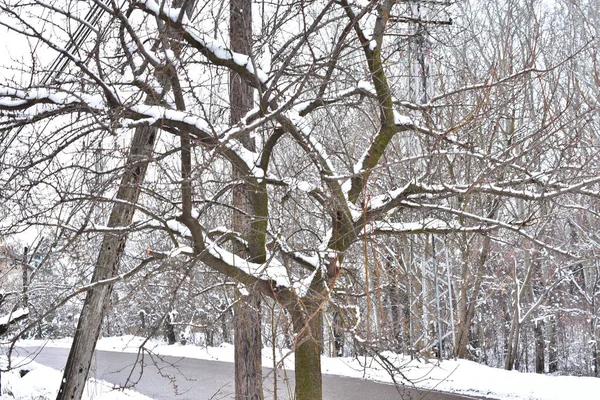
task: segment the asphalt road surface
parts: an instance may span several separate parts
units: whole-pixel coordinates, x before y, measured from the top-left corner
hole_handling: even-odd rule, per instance
[[[134,386],[133,389],[157,400],[229,400],[234,398],[233,363],[186,358],[149,356],[146,354],[141,362],[137,358],[137,354],[113,352],[97,351],[92,366],[92,376],[119,385]],[[439,400],[484,399],[480,398],[433,392],[420,391],[407,387],[397,388],[392,385],[365,380],[329,375],[323,375],[324,400]],[[56,348],[24,348],[15,349],[15,354],[22,356],[37,354],[34,359],[41,364],[60,370],[64,368],[68,354],[68,349]],[[279,370],[277,384],[277,400],[288,400],[293,397],[294,379],[293,371],[286,372]],[[266,399],[273,400],[273,370],[264,368],[263,374],[265,378],[264,389]]]

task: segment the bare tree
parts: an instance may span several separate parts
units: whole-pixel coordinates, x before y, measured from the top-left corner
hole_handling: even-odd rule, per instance
[[[513,336],[544,303],[541,295],[532,296],[523,310],[534,263],[522,268],[525,252],[535,249],[547,263],[553,283],[563,281],[562,263],[585,258],[561,236],[548,233],[555,217],[576,207],[595,221],[598,214],[588,208],[599,195],[595,103],[575,102],[573,92],[581,94],[566,64],[584,59],[595,50],[589,41],[569,50],[551,45],[556,38],[537,18],[539,10],[527,3],[528,20],[541,25],[527,33],[518,13],[503,14],[503,4],[373,1],[364,3],[341,1],[262,4],[252,41],[247,18],[238,36],[220,2],[209,2],[186,15],[192,1],[170,5],[149,0],[125,2],[123,6],[97,1],[87,3],[109,12],[111,22],[94,31],[96,40],[71,51],[59,44],[70,40],[59,21],[81,17],[46,5],[46,15],[19,12],[30,6],[2,2],[3,24],[17,34],[26,36],[69,60],[64,79],[37,84],[37,63],[25,72],[28,79],[5,80],[0,87],[1,126],[4,133],[3,183],[10,189],[6,197],[23,207],[14,225],[36,223],[71,233],[74,242],[92,234],[103,234],[91,284],[82,287],[88,294],[66,375],[68,384],[81,389],[113,284],[160,260],[187,259],[188,265],[203,264],[196,272],[215,271],[251,295],[257,312],[261,295],[285,309],[293,332],[296,369],[296,399],[322,399],[321,354],[325,350],[324,324],[330,303],[346,313],[343,333],[374,349],[386,327],[384,285],[392,285],[408,299],[417,299],[406,307],[408,348],[442,356],[444,348],[440,322],[444,315],[438,297],[440,254],[456,263],[463,245],[462,283],[447,262],[446,286],[458,300],[459,330],[453,347],[463,354],[479,324],[476,317],[482,293],[501,284],[488,281],[486,273],[496,267],[505,272],[497,280],[514,279],[497,292],[514,322]],[[103,170],[93,169],[90,144],[98,132],[115,147],[106,152],[114,155]],[[65,184],[73,170],[79,179],[108,178],[98,193],[81,184]],[[92,209],[106,203],[113,209],[106,223],[94,222]],[[61,33],[56,41],[47,40],[38,27],[48,21]],[[386,260],[389,255],[405,266],[407,276],[395,276]],[[260,397],[259,372],[250,372],[251,395]],[[138,259],[122,273],[118,273],[124,252]],[[260,361],[260,343],[253,340],[248,360]],[[252,312],[252,336],[258,340],[260,318]],[[31,130],[23,136],[12,135],[8,129],[24,126]],[[466,28],[488,29],[484,42]],[[502,15],[498,26],[475,17]],[[463,237],[453,242],[431,238],[455,234]],[[131,130],[135,131],[133,146],[122,143]],[[50,189],[52,193],[36,203],[32,198]],[[468,5],[483,7],[481,13],[468,11]],[[468,277],[475,277],[474,287],[468,291]],[[74,161],[65,163],[66,154],[76,154]],[[518,267],[511,276],[506,271],[507,265]],[[590,61],[584,64],[588,71],[597,71]],[[78,396],[70,386],[62,394]],[[552,202],[552,214],[541,208]],[[402,320],[396,307],[394,323]],[[249,308],[239,307],[238,317]]]

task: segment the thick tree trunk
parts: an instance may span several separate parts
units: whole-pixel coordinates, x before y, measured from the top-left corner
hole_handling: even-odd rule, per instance
[[[85,299],[57,398],[57,400],[77,400],[81,399],[104,316],[108,305],[113,286],[109,284],[99,286],[89,291]],[[107,227],[123,227],[131,224],[140,192],[141,187],[154,146],[156,134],[156,129],[147,127],[138,127],[135,132],[116,198],[123,201],[114,203]],[[108,233],[104,236],[92,278],[93,283],[114,277],[117,273],[120,260],[126,244],[127,234]]]
[[[262,344],[260,318],[260,314],[259,310],[261,305],[260,297],[256,293],[240,298],[235,308],[235,317],[234,321],[235,331],[234,343],[236,400],[258,400],[263,398],[262,385],[262,363],[261,356]]]
[[[307,305],[306,312],[310,319],[307,325],[297,320],[293,323],[296,336],[295,361],[295,376],[296,380],[295,393],[295,400],[322,400],[322,382],[321,363],[322,341],[322,313],[321,308],[317,305]]]
[[[248,293],[237,292],[237,301],[234,312],[235,380],[235,400],[263,400],[262,379],[262,355],[261,318],[260,314],[261,302],[260,294],[248,287]],[[255,262],[266,262],[264,239],[260,229],[255,231],[251,216],[256,214],[257,203],[262,194],[254,184],[234,167],[234,179],[245,181],[244,185],[236,187],[233,192],[233,204],[239,211],[234,211],[233,218],[234,230],[241,233],[248,243],[248,250],[235,244],[234,253]],[[252,2],[248,0],[230,0],[230,39],[231,49],[235,52],[251,55],[252,45]],[[230,85],[229,92],[231,123],[236,124],[254,107],[253,88],[235,73],[230,72]],[[254,140],[249,137],[241,138],[242,143],[247,149],[255,150]]]

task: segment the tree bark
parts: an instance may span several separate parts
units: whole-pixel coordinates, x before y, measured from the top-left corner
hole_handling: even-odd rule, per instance
[[[172,319],[171,313],[168,313],[165,319],[164,326],[165,332],[165,336],[169,345],[172,345],[176,343],[176,336]]]
[[[305,305],[305,312],[309,319],[307,323],[302,317],[294,320],[294,328],[296,336],[295,359],[295,376],[296,380],[295,393],[295,400],[322,400],[322,382],[321,363],[322,341],[322,314],[321,307],[317,304],[309,304],[308,301]]]
[[[334,352],[333,357],[342,357],[344,353],[345,338],[344,333],[344,322],[342,317],[339,311],[335,311],[333,317],[333,326],[334,348]]]
[[[520,326],[518,313],[515,309],[513,316],[513,319],[511,324],[510,335],[507,344],[505,363],[505,370],[513,370],[517,356],[518,352],[518,348],[520,337]]]
[[[234,341],[235,373],[236,400],[256,400],[263,399],[262,382],[262,363],[261,356],[262,344],[260,320],[260,314],[259,309],[261,305],[260,296],[256,293],[251,293],[247,296],[244,296],[238,301],[235,312],[234,321],[235,332]]]
[[[236,290],[237,301],[234,310],[234,328],[235,396],[236,400],[263,400],[262,374],[261,300],[259,292],[249,289],[246,294]],[[234,252],[244,258],[254,262],[266,262],[266,256],[263,237],[258,230],[254,230],[251,216],[256,216],[256,207],[262,194],[257,186],[242,172],[234,167],[233,177],[245,183],[233,189],[233,203],[237,210],[233,212],[233,229],[241,233],[248,243],[248,250],[234,243]],[[250,0],[230,0],[230,43],[232,51],[250,56],[252,52],[252,4]],[[231,70],[229,92],[231,123],[236,124],[254,107],[253,88],[238,75]],[[248,136],[240,139],[242,143],[248,150],[255,150],[254,140]]]
[[[536,373],[545,373],[545,340],[543,332],[544,321],[540,319],[535,321],[534,324],[535,348],[535,357]]]

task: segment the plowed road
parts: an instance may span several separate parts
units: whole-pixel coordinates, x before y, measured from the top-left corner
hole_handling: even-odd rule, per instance
[[[128,380],[136,382],[133,389],[154,399],[161,400],[226,400],[233,399],[234,385],[233,380],[234,372],[232,363],[185,358],[165,357],[144,358],[142,367],[136,360],[137,354],[97,351],[95,355],[92,371],[93,377],[123,386]],[[333,375],[323,375],[324,400],[406,400],[410,399],[437,400],[475,399],[475,398],[437,392],[425,392],[403,387],[398,390],[392,385],[352,378],[341,377]],[[64,368],[68,354],[68,349],[47,347],[40,351],[34,359],[39,363],[57,369]],[[292,371],[287,371],[287,379],[282,378],[283,372],[279,371],[277,400],[287,400],[292,398],[294,376]],[[264,368],[264,389],[266,399],[273,399],[273,370]],[[23,348],[16,349],[19,355],[23,356],[37,352],[38,348]]]

